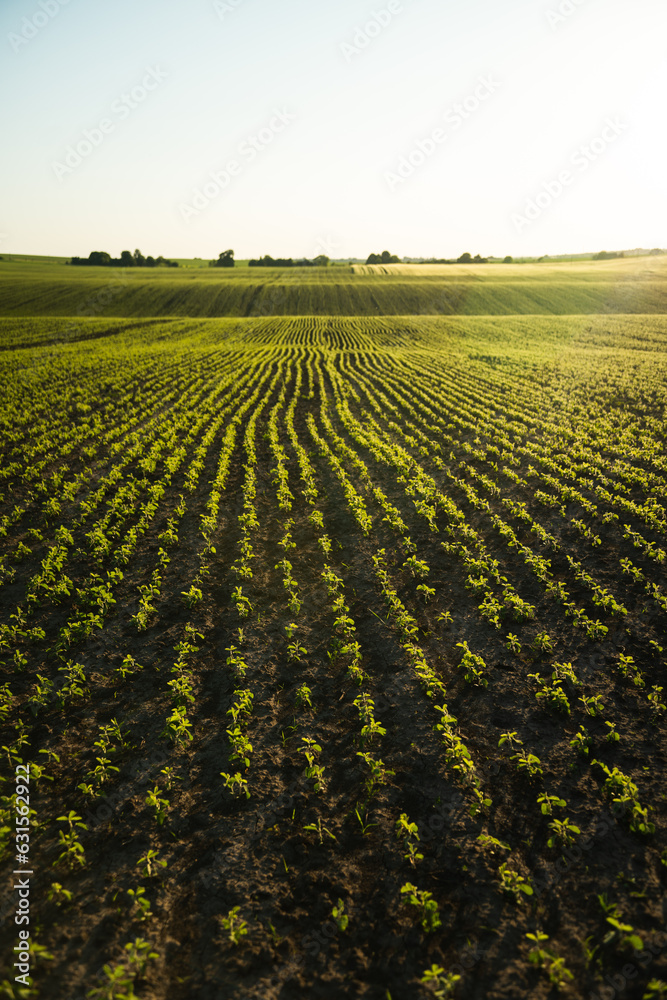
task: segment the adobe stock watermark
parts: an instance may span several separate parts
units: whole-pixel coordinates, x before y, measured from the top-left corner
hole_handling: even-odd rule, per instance
[[[629,127],[617,117],[607,119],[601,133],[588,143],[579,147],[570,157],[569,162],[571,166],[561,170],[554,179],[543,182],[541,189],[534,198],[527,200],[522,213],[513,213],[511,219],[516,231],[520,233],[543,215],[565,192],[574,182],[578,175],[585,173]]]
[[[256,159],[258,155],[271,145],[277,136],[296,120],[297,116],[285,110],[274,109],[274,113],[269,122],[254,135],[250,135],[238,145],[236,157],[228,160],[222,168],[209,173],[209,179],[200,187],[194,189],[191,204],[182,203],[178,208],[184,221],[188,223],[203,211],[230,186],[233,178],[240,176],[246,167]]]
[[[23,17],[20,32],[12,32],[8,34],[8,41],[15,53],[36,37],[38,33],[56,17],[62,7],[68,5],[71,0],[39,0],[38,9],[29,17]]]
[[[341,42],[339,46],[340,50],[348,64],[352,62],[353,58],[365,51],[368,47],[392,22],[396,16],[404,11],[401,0],[389,0],[387,6],[377,11],[372,11],[369,20],[361,25],[357,25],[351,42]]]
[[[220,20],[224,20],[227,15],[233,12],[245,2],[245,0],[214,0],[213,6]]]
[[[336,251],[340,250],[341,244],[338,242],[337,237],[330,234],[318,238],[315,247],[314,257],[322,255],[332,258]]]
[[[579,7],[583,6],[586,0],[562,0],[557,6],[550,9],[545,13],[546,18],[550,26],[554,29],[558,27],[576,12]]]
[[[448,129],[439,126],[433,129],[429,135],[418,141],[410,152],[401,156],[394,171],[385,171],[384,178],[392,192],[399,186],[405,183],[448,139],[450,135],[462,127],[492,95],[500,89],[501,83],[490,76],[481,76],[475,89],[463,99],[447,109],[442,118]]]
[[[158,66],[147,68],[140,82],[130,90],[121,94],[111,105],[111,117],[103,117],[94,128],[83,130],[82,136],[76,143],[68,146],[62,161],[53,161],[52,166],[55,176],[61,181],[72,173],[105,141],[106,137],[114,132],[118,123],[127,120],[135,110],[145,102],[149,95],[159,87],[167,78],[168,74]]]
[[[127,288],[131,281],[132,275],[129,271],[117,270],[110,275],[104,286],[85,299],[77,309],[76,315],[81,318],[92,318],[99,317],[113,300]],[[53,339],[60,343],[66,343],[85,333],[86,329],[75,321],[71,323],[63,330],[58,332]],[[56,684],[51,698],[57,697],[58,689]],[[63,678],[62,684],[66,683]]]

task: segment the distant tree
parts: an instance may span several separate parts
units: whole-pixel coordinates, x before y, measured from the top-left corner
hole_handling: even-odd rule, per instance
[[[138,249],[132,255],[129,250],[122,251],[121,258],[112,258],[107,252],[97,251],[91,252],[88,258],[72,257],[71,264],[81,266],[112,266],[131,267],[135,266],[150,267],[159,266],[178,267],[178,262],[168,260],[161,256],[155,259],[151,256],[145,258]]]
[[[624,258],[625,256],[624,252],[612,252],[602,251],[593,255],[593,260],[607,260],[620,258]]]
[[[478,263],[485,263],[489,262],[487,258],[483,258],[478,254],[473,258],[473,262]]]
[[[314,266],[324,267],[328,266],[330,262],[330,258],[325,255],[318,255],[313,261]]]
[[[220,253],[217,261],[210,262],[210,266],[217,267],[223,267],[227,268],[235,266],[234,255],[234,250],[230,249]]]
[[[504,258],[503,263],[513,263],[513,257],[509,255],[508,255]]]
[[[286,259],[282,258],[274,259],[270,255],[266,255],[259,259],[251,259],[248,263],[250,267],[291,267],[295,266],[295,261],[291,258]]]
[[[89,266],[109,266],[111,263],[111,257],[107,252],[95,251],[90,253],[88,260]]]
[[[366,262],[368,264],[387,264],[400,263],[399,257],[390,253],[390,252],[386,250],[379,254],[371,253]]]
[[[461,255],[457,260],[457,263],[472,263],[472,258],[470,253],[466,252]]]
[[[655,248],[650,251],[650,255],[653,256],[664,255],[665,251],[659,248]]]

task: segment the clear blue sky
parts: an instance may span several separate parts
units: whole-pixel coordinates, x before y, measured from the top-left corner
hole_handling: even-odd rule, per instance
[[[0,163],[0,253],[81,254],[139,248],[146,254],[212,257],[231,246],[238,255],[363,256],[386,248],[402,256],[554,253],[667,245],[667,201],[664,194],[667,4],[661,0],[377,0],[376,4],[351,0],[114,0],[3,0],[0,11],[3,158]]]

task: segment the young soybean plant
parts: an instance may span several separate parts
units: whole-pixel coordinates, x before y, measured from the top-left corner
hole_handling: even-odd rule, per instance
[[[498,870],[500,878],[500,887],[502,891],[513,897],[518,904],[522,901],[522,894],[529,896],[534,895],[534,890],[522,875],[518,873],[508,869],[506,863],[502,863]]]
[[[240,797],[243,793],[248,800],[251,796],[248,785],[248,781],[238,771],[234,775],[224,772],[220,772],[226,788],[229,788],[234,797]]]
[[[219,916],[218,919],[223,930],[227,932],[228,939],[235,946],[239,944],[242,938],[248,934],[248,923],[239,916],[240,906],[236,906],[230,910],[226,916]]]
[[[543,947],[550,937],[538,930],[535,934],[527,933],[526,938],[534,945],[529,954],[529,961],[537,967],[545,970],[551,983],[558,989],[562,988],[575,977],[567,968],[564,959],[556,956],[553,952]]]
[[[455,974],[446,972],[444,968],[434,963],[431,968],[425,971],[420,982],[430,988],[432,995],[438,1000],[445,1000],[452,996],[456,985],[460,980],[462,976]]]
[[[423,579],[429,574],[430,568],[426,562],[418,559],[414,554],[404,562],[403,566],[408,569],[409,569],[413,577],[418,576]]]
[[[470,684],[482,686],[486,688],[488,685],[488,680],[484,675],[487,665],[482,657],[471,652],[466,641],[455,644],[464,651],[460,666],[464,673],[465,681]]]
[[[542,815],[552,815],[554,807],[562,808],[566,807],[567,801],[556,796],[544,792],[537,796],[537,801],[541,808]]]
[[[306,737],[302,737],[302,741],[305,745],[298,748],[298,752],[303,753],[307,761],[304,771],[304,776],[308,779],[313,779],[314,783],[313,788],[316,793],[324,791],[326,787],[326,781],[324,777],[324,767],[316,763],[323,748],[313,739]]]
[[[66,822],[70,825],[68,833],[59,830],[59,846],[64,848],[54,865],[65,858],[70,868],[73,868],[77,863],[81,865],[85,865],[85,854],[83,846],[77,839],[76,827],[86,830],[88,829],[87,825],[82,822],[82,817],[71,810],[68,814],[57,818],[57,822]]]
[[[581,832],[580,828],[570,822],[568,816],[563,820],[553,819],[549,824],[550,829],[554,832],[548,841],[548,847],[554,847],[560,845],[567,846],[572,844]]]
[[[396,837],[403,840],[403,845],[408,852],[404,855],[404,859],[409,861],[414,868],[419,860],[423,860],[424,855],[418,852],[417,846],[413,841],[420,841],[417,824],[409,821],[407,814],[402,813],[400,817],[395,823]]]
[[[159,869],[167,867],[167,861],[159,859],[157,850],[148,850],[146,855],[139,859],[136,866],[141,868],[142,875],[147,878],[156,877],[159,873]]]
[[[341,932],[346,931],[349,923],[349,917],[345,912],[345,905],[343,900],[339,898],[337,905],[332,908],[332,916],[336,924]]]
[[[304,682],[298,689],[296,693],[296,707],[299,708],[303,706],[306,706],[311,709],[313,708],[311,697],[312,692],[309,686]]]
[[[437,902],[433,898],[430,892],[423,890],[418,890],[416,886],[408,882],[400,890],[401,894],[408,895],[408,903],[416,907],[420,910],[420,920],[422,927],[426,933],[430,933],[436,930],[442,925],[440,920]]]

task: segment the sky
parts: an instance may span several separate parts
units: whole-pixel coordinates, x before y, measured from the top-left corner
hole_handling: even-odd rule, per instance
[[[87,256],[91,250],[141,249],[144,254],[211,259],[230,247],[240,260],[254,255],[360,257],[386,249],[402,257],[540,255],[667,246],[667,200],[664,193],[667,4],[662,0],[378,0],[114,0],[2,0],[0,7],[0,126],[5,149],[0,162],[0,252]]]

